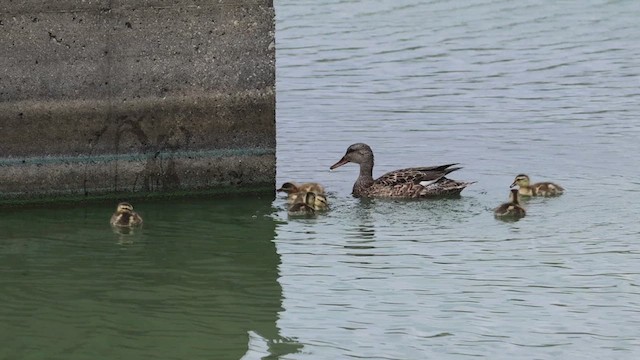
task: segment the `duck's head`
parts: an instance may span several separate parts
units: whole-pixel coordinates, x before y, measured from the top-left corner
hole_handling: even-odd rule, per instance
[[[133,207],[130,203],[126,202],[122,202],[117,205],[116,212],[122,213],[127,212],[131,212],[133,211]]]
[[[510,192],[509,199],[511,203],[519,204],[519,193],[518,189],[511,189]]]
[[[291,182],[285,182],[278,190],[277,188],[277,192],[285,192],[288,194],[292,194],[298,192],[298,186]]]
[[[530,180],[528,176],[524,174],[520,174],[515,177],[514,181],[510,186],[510,188],[512,188],[517,185],[521,187],[525,187],[529,186]]]
[[[362,143],[356,143],[349,146],[344,156],[336,163],[330,167],[331,170],[351,162],[359,164],[369,163],[373,163],[373,152],[371,148],[366,144]]]

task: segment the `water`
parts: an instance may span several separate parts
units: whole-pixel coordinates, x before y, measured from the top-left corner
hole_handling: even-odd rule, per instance
[[[3,211],[0,223],[3,230],[0,252],[2,279],[0,283],[0,331],[2,342],[0,358],[17,359],[160,358],[164,359],[205,358],[241,358],[247,350],[248,333],[252,332],[279,344],[272,345],[272,352],[292,352],[298,347],[279,337],[276,323],[281,307],[281,287],[277,281],[279,258],[273,243],[275,224],[269,199],[196,200],[139,204],[138,208],[147,222],[142,229],[127,235],[115,234],[107,224],[111,206],[100,204],[81,207]]]
[[[288,219],[283,198],[262,198],[134,203],[148,222],[142,230],[128,237],[113,233],[107,225],[113,203],[57,209],[4,210],[0,215],[0,280],[0,358],[43,359],[129,358],[286,359],[459,359],[477,357],[496,359],[636,359],[640,353],[640,224],[638,165],[640,52],[637,2],[573,1],[554,3],[494,1],[323,1],[311,3],[277,0],[277,56],[278,184],[292,179],[321,181],[330,192],[331,212],[311,219]],[[450,177],[475,182],[455,200],[421,201],[362,201],[349,196],[358,168],[351,163],[330,173],[327,169],[355,142],[367,142],[377,155],[374,176],[402,167],[460,162],[463,168]],[[514,175],[528,172],[533,181],[553,180],[568,189],[562,198],[528,200],[526,218],[512,224],[495,220],[490,210],[505,200]]]

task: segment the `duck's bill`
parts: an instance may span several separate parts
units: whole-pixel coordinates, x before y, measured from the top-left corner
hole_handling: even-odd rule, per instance
[[[516,186],[517,185],[515,181],[510,185],[510,188],[512,188]]]
[[[330,167],[330,170],[332,170],[348,163],[349,163],[349,160],[348,160],[343,157],[342,159]]]

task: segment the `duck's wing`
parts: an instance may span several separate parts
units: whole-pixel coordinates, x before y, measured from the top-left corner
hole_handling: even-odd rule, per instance
[[[300,192],[313,192],[319,194],[324,194],[325,192],[324,188],[321,184],[317,183],[313,183],[311,182],[309,183],[305,183],[300,185],[298,188]]]
[[[453,167],[456,163],[427,167],[408,168],[402,169],[389,172],[381,176],[373,182],[376,184],[389,187],[405,184],[419,184],[424,185],[424,182],[428,183],[437,181],[446,175],[454,171],[461,169],[461,167]]]
[[[564,188],[557,184],[550,182],[540,182],[542,183],[537,183],[532,185],[531,187],[538,191],[546,192],[555,194],[556,193],[562,193],[564,190]]]
[[[134,213],[130,222],[133,225],[139,225],[143,224],[143,220],[139,214],[135,213]]]

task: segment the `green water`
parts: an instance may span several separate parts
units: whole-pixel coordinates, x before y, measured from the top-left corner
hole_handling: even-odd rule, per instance
[[[0,358],[7,359],[142,359],[146,358],[179,359],[191,358],[234,359],[242,357],[248,349],[249,335],[263,339],[270,354],[293,352],[299,346],[280,337],[276,323],[281,307],[282,290],[277,280],[280,261],[273,242],[276,224],[270,215],[272,198],[257,199],[239,199],[159,202],[138,202],[135,206],[147,222],[143,228],[130,235],[115,234],[107,223],[113,206],[106,204],[50,209],[13,209],[0,213],[0,304],[0,336],[2,343]]]

